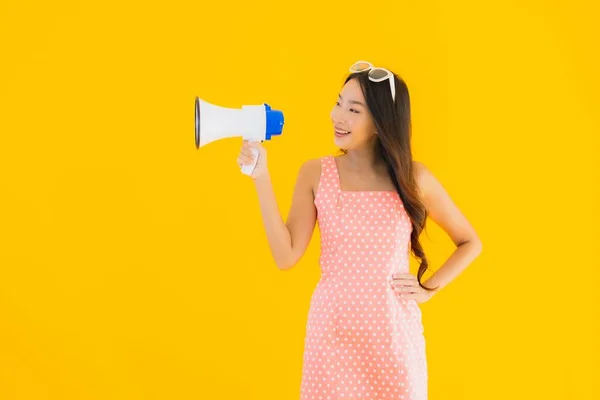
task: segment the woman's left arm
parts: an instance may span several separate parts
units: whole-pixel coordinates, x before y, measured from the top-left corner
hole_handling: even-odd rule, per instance
[[[430,278],[423,282],[424,286],[431,288],[439,286],[438,291],[447,285],[461,273],[482,251],[482,243],[473,227],[453,201],[443,186],[423,163],[414,161],[415,174],[422,200],[428,212],[428,216],[447,233],[457,247],[449,257],[436,271]]]

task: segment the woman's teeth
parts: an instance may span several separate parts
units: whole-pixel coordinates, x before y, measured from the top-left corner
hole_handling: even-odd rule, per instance
[[[340,129],[335,129],[335,131],[336,135],[341,136],[342,136],[346,135],[350,133],[349,131],[339,130]]]

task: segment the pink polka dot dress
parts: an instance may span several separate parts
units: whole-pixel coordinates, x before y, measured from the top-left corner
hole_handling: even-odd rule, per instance
[[[312,295],[306,328],[300,395],[300,400],[369,400],[380,399],[427,400],[427,363],[421,311],[416,300],[403,300],[391,287],[392,274],[409,272],[409,249],[412,226],[399,195],[394,191],[341,191],[336,161],[332,155],[321,159],[321,176],[315,199],[321,236],[320,278]]]

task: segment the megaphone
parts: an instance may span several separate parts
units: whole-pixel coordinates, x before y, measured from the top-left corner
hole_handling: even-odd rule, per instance
[[[241,137],[245,140],[252,141],[259,141],[270,140],[273,136],[282,134],[284,122],[283,112],[276,110],[272,110],[268,104],[264,103],[260,105],[244,105],[241,109],[220,107],[195,97],[195,141],[197,149],[219,139],[234,137]],[[241,171],[247,175],[251,175],[255,168],[258,158],[258,150],[253,148],[254,160],[252,164],[242,166]]]

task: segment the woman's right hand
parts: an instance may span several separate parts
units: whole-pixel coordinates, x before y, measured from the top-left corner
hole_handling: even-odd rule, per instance
[[[266,176],[268,174],[267,161],[267,157],[266,150],[260,142],[251,142],[244,140],[239,154],[237,160],[238,165],[241,169],[243,165],[251,164],[254,160],[254,156],[252,149],[258,150],[258,160],[251,176],[254,181],[258,178]]]

